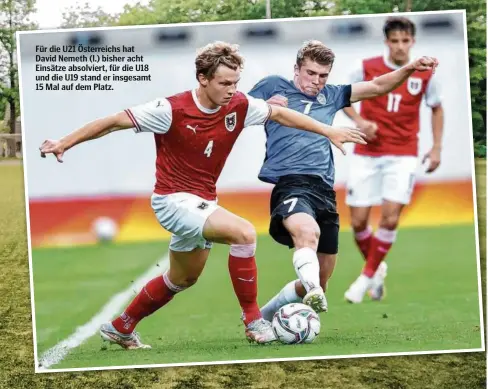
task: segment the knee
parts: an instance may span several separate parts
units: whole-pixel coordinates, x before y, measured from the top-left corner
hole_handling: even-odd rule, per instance
[[[296,248],[307,247],[316,249],[317,248],[320,236],[320,229],[318,225],[310,223],[305,224],[300,224],[295,227],[291,233],[293,238],[294,242]]]
[[[356,232],[360,232],[366,230],[368,226],[368,220],[365,218],[353,217],[351,220],[351,225],[354,231]]]
[[[396,229],[398,225],[399,219],[398,215],[394,214],[390,214],[388,215],[384,215],[381,220],[380,227],[389,230],[394,230]]]
[[[240,228],[238,235],[237,233],[238,236],[234,244],[244,245],[248,245],[255,244],[257,239],[257,236],[256,231],[254,227],[251,223],[247,222],[244,226]]]

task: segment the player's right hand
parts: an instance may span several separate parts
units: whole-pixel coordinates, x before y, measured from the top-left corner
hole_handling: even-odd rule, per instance
[[[41,145],[39,148],[41,157],[45,159],[46,155],[51,153],[56,157],[57,161],[61,163],[63,162],[62,158],[65,151],[64,147],[59,140],[45,140]]]
[[[273,105],[284,107],[287,107],[288,105],[288,99],[285,97],[281,95],[275,95],[268,99],[267,102],[268,104]]]
[[[345,143],[367,144],[364,133],[358,129],[346,127],[329,127],[327,136],[332,144],[334,144],[346,156],[346,151],[343,145]]]
[[[415,60],[411,63],[409,65],[412,69],[423,72],[424,71],[431,70],[434,74],[436,69],[439,64],[439,62],[436,58],[432,57],[424,56]]]
[[[358,128],[365,134],[365,139],[369,141],[372,141],[376,139],[376,134],[378,129],[378,125],[374,122],[367,120],[361,120],[361,121],[357,123]]]

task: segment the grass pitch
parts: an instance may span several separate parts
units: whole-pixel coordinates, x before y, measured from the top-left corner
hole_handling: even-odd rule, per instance
[[[101,339],[96,335],[77,348],[65,360],[52,368],[111,366],[302,357],[481,348],[481,340],[476,265],[475,238],[472,226],[407,229],[401,231],[398,241],[389,256],[388,298],[380,303],[368,301],[361,305],[351,305],[343,301],[343,293],[360,272],[362,261],[357,253],[350,233],[341,234],[341,258],[329,286],[328,297],[330,312],[321,315],[322,333],[314,344],[291,346],[277,345],[262,347],[247,344],[239,318],[240,311],[228,275],[227,264],[228,246],[215,245],[203,275],[195,286],[179,295],[167,306],[142,322],[137,329],[153,349],[134,353],[126,352],[116,346],[101,352]],[[167,243],[129,244],[79,248],[33,250],[33,261],[37,328],[40,354],[75,331],[76,327],[90,320],[111,297],[120,291],[131,287],[131,283],[167,251]],[[270,237],[261,236],[258,243],[259,295],[261,306],[295,276],[291,261],[291,251],[274,243]]]
[[[0,166],[2,181],[0,188],[0,258],[2,269],[0,276],[0,361],[2,365],[0,372],[0,388],[176,388],[181,389],[202,388],[366,388],[484,388],[486,381],[486,353],[480,353],[359,359],[214,366],[74,373],[34,374],[31,314],[24,200],[21,166]],[[476,166],[478,179],[478,203],[483,283],[485,292],[485,278],[486,194],[486,161],[479,161]],[[347,279],[347,274],[340,276],[340,272],[349,270],[344,264],[346,257],[342,252],[342,258],[333,277],[334,289],[340,295],[343,291],[339,279]],[[337,310],[359,308],[342,304],[331,293],[331,309]],[[389,296],[385,304],[395,296],[393,279],[396,271],[394,267],[389,276]],[[232,312],[232,319],[235,323],[236,342],[241,335],[237,320]],[[351,267],[360,265],[358,257],[346,259],[351,261]],[[46,333],[46,348],[55,341]],[[203,289],[206,282],[203,278],[194,290]],[[260,287],[264,281],[265,271],[260,269]],[[267,292],[261,290],[260,301],[268,297]],[[327,329],[334,328],[327,323],[322,334],[327,336]],[[227,309],[232,310],[237,304],[231,301]],[[146,336],[153,336],[140,325]],[[224,268],[224,264],[216,262],[215,266]],[[331,310],[330,317],[340,312]],[[286,265],[279,270],[289,271]],[[418,315],[413,308],[411,316]],[[374,306],[368,302],[368,310]],[[420,281],[409,286],[420,285]],[[392,315],[383,321],[390,321]],[[468,257],[464,256],[459,261]]]

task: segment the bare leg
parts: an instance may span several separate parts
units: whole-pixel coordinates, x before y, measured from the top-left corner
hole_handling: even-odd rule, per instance
[[[208,240],[231,245],[228,264],[230,274],[234,290],[242,310],[242,318],[246,327],[246,335],[248,340],[260,343],[267,343],[276,339],[269,323],[263,320],[257,302],[257,268],[255,259],[256,241],[256,233],[254,227],[246,220],[231,213],[223,208],[219,208],[209,216],[205,224],[203,230],[203,236]]]
[[[320,234],[320,229],[317,223],[313,217],[305,213],[297,213],[290,216],[283,221],[283,224],[292,237],[295,248],[293,259],[295,270],[299,279],[290,282],[261,309],[264,318],[270,320],[276,311],[283,306],[290,303],[302,301],[313,307],[317,312],[327,311],[327,304],[323,290],[321,286],[321,269],[320,262],[317,256],[317,251]],[[326,272],[323,277],[325,279],[328,272],[333,272],[330,268],[325,270]],[[327,259],[323,259],[324,263]]]

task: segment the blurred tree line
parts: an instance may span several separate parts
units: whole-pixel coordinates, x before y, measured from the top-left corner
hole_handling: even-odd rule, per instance
[[[30,22],[29,18],[35,11],[34,4],[35,0],[0,0],[0,132],[15,134],[16,123],[16,119],[20,113],[17,63],[16,40],[15,31],[27,30],[36,28],[35,24]],[[10,138],[7,142],[9,146],[9,157],[15,156],[15,140]]]
[[[479,1],[465,0],[337,0],[333,1],[293,0],[271,0],[271,18],[283,18],[332,15],[364,14],[409,11],[457,10],[466,9],[467,15],[470,75],[475,152],[477,156],[486,157],[486,0]],[[174,0],[170,2],[166,0],[150,0],[147,5],[125,5],[122,12],[118,14],[110,14],[103,11],[101,7],[93,8],[86,4],[68,8],[63,14],[62,28],[80,27],[117,26],[234,20],[249,20],[264,19],[266,14],[266,0]],[[37,28],[29,19],[35,11],[35,0],[0,0],[0,119],[4,117],[6,104],[10,106],[10,118],[14,119],[20,113],[16,56],[15,32]],[[15,126],[14,121],[9,120],[4,132],[14,132]]]

